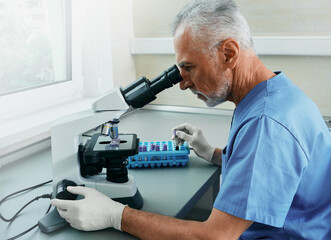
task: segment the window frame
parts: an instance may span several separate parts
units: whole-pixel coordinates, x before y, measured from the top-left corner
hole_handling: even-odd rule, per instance
[[[62,0],[64,7],[66,41],[65,40],[66,54],[66,63],[67,79],[57,81],[50,83],[33,86],[22,89],[14,90],[0,94],[0,121],[2,121],[18,116],[33,112],[63,103],[67,101],[81,97],[83,94],[83,84],[81,60],[82,55],[81,50],[81,42],[80,29],[75,30],[74,22],[77,22],[72,11],[72,0]]]

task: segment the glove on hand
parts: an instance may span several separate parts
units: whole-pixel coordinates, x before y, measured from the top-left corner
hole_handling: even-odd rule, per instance
[[[93,188],[89,188],[78,186],[76,187],[68,187],[67,190],[72,193],[84,196],[84,199],[78,200],[65,200],[55,199],[51,200],[51,204],[56,207],[61,217],[65,219],[72,227],[80,230],[89,231],[98,230],[113,227],[121,231],[121,225],[122,215],[123,211],[126,206],[120,203],[114,201],[108,197]]]
[[[197,155],[202,158],[210,162],[211,162],[213,154],[215,150],[215,147],[210,146],[203,135],[202,130],[190,124],[186,123],[183,124],[179,125],[172,129],[174,135],[172,139],[177,143],[180,145],[182,145],[184,141],[187,141]]]

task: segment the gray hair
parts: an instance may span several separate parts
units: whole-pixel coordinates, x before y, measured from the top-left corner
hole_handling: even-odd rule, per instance
[[[179,25],[183,24],[190,29],[192,38],[194,42],[201,41],[204,43],[208,51],[212,53],[215,51],[215,46],[217,46],[224,40],[228,38],[234,38],[238,43],[241,48],[254,50],[253,45],[252,38],[249,27],[245,19],[240,12],[236,4],[231,0],[193,0],[182,9],[176,17],[172,25],[172,33],[174,35]]]

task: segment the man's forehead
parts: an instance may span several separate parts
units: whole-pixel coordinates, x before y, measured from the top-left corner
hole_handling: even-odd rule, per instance
[[[187,53],[188,49],[189,50],[187,45],[189,44],[187,37],[185,33],[179,29],[178,28],[174,36],[174,47],[176,58],[178,64],[183,61],[183,59]]]
[[[184,41],[180,42],[182,43],[177,43],[177,45],[175,41],[175,56],[179,67],[193,63],[192,62],[192,60],[196,59],[201,58],[203,54],[200,48],[193,43],[192,42]]]
[[[187,34],[188,31],[188,27],[186,23],[181,23],[176,29],[174,35],[174,37],[178,37],[182,35]]]
[[[190,35],[190,30],[183,24],[181,24],[177,29],[174,36],[174,46],[176,57],[177,62],[182,65],[187,63],[187,58],[192,55],[192,51],[194,51],[194,44]]]

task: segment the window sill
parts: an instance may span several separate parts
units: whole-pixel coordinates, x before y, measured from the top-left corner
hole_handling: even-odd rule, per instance
[[[63,104],[35,112],[22,115],[14,118],[3,120],[0,119],[0,160],[0,166],[15,160],[9,155],[17,155],[18,151],[28,148],[39,143],[44,148],[50,146],[50,132],[53,122],[62,117],[78,112],[90,109],[95,98],[83,98],[64,103]]]

